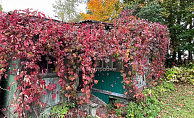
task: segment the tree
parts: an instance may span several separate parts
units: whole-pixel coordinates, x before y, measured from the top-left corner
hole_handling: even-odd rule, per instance
[[[1,12],[3,8],[2,7],[0,3],[0,10]]]
[[[76,6],[77,8],[79,1],[80,0],[56,0],[55,3],[54,5],[53,3],[53,7],[55,9],[53,10],[59,19],[66,22],[74,22],[79,21],[80,17],[80,16],[77,12]]]
[[[82,13],[81,14],[83,20],[91,20],[106,21],[104,22],[112,20],[118,17],[120,13],[124,8],[124,4],[123,4],[117,0],[90,0],[88,4],[88,10],[92,13],[88,14]]]
[[[137,16],[142,19],[147,19],[148,21],[155,22],[160,22],[160,23],[164,24],[165,21],[163,16],[162,13],[163,11],[164,13],[164,8],[162,8],[162,6],[156,1],[150,2],[143,4],[142,5],[142,1],[133,1],[129,2],[129,4],[126,4],[126,8],[131,11],[131,15]]]
[[[170,54],[167,55],[168,60],[166,60],[170,62],[168,64],[172,65],[172,63],[181,64],[184,58],[180,58],[183,57],[185,51],[188,51],[188,60],[192,62],[192,55],[194,51],[193,36],[192,34],[194,33],[193,26],[193,22],[194,12],[192,12],[194,9],[194,4],[192,0],[150,0],[146,2],[143,0],[136,0],[129,2],[127,6],[126,4],[127,9],[131,10],[131,14],[137,16],[142,19],[147,19],[150,21],[155,22],[159,22],[163,24],[167,25],[170,31],[170,35],[171,39],[170,44]],[[177,63],[177,59],[178,59],[178,63]]]
[[[170,44],[171,44],[170,48],[171,52],[169,56],[171,56],[173,62],[177,62],[175,63],[180,64],[182,63],[182,59],[181,56],[185,54],[184,53],[187,49],[188,51],[188,59],[191,63],[192,61],[192,55],[194,51],[193,36],[194,33],[193,26],[194,28],[193,23],[194,11],[193,13],[194,8],[194,4],[193,0],[173,0],[169,1],[165,1],[161,4],[165,10],[164,14],[166,23],[170,31],[171,40]],[[178,63],[176,60],[178,54]]]

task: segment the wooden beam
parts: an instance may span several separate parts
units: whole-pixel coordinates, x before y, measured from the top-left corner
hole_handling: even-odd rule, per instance
[[[127,97],[123,94],[113,92],[104,90],[96,89],[97,88],[92,88],[92,91],[95,92],[106,94],[112,96],[114,96],[122,98],[126,98]]]

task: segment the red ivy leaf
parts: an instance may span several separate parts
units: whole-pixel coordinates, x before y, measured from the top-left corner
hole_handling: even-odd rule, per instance
[[[53,94],[52,97],[52,99],[55,99],[56,98],[56,94]]]
[[[7,87],[8,91],[10,91],[10,86]]]

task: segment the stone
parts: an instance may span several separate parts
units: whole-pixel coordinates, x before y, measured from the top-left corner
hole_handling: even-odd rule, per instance
[[[96,110],[98,106],[98,104],[94,103],[93,103],[89,105],[89,114],[93,117],[97,116],[96,115]]]

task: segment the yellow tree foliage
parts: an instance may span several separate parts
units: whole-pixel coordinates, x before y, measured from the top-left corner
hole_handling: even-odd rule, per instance
[[[117,0],[90,0],[88,4],[88,10],[92,13],[90,14],[81,13],[82,19],[85,20],[92,20],[105,21],[103,22],[109,21],[116,18],[119,14],[124,8],[124,4],[123,4]]]

